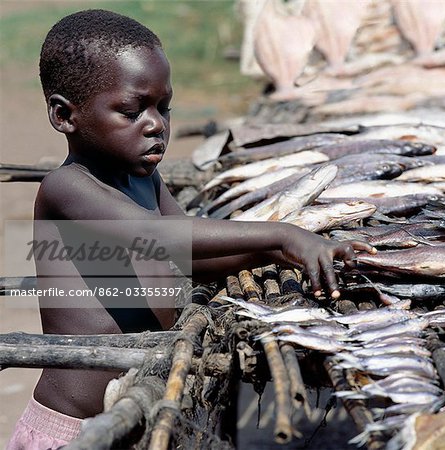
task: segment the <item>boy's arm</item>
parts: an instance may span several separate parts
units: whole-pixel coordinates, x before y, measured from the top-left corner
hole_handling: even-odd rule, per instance
[[[232,257],[241,262],[250,257],[253,265],[263,265],[262,256],[269,253],[283,255],[279,259],[305,267],[310,278],[315,293],[321,294],[322,283],[326,282],[329,291],[333,293],[337,288],[336,276],[333,267],[333,258],[341,258],[350,266],[354,266],[355,250],[373,251],[372,247],[366,243],[356,241],[346,242],[330,241],[293,225],[274,222],[241,222],[196,218],[176,214],[164,217],[156,216],[134,202],[121,192],[100,183],[92,177],[84,173],[62,168],[47,176],[43,182],[39,194],[39,204],[44,204],[51,217],[59,219],[90,221],[86,224],[100,234],[112,236],[120,245],[130,247],[136,237],[146,237],[151,240],[155,239],[170,255],[185,255],[192,245],[193,261],[211,258]],[[190,243],[190,234],[171,226],[171,218],[182,222],[185,229],[191,227],[192,241]],[[120,227],[118,221],[126,221]],[[233,271],[238,270],[235,264]]]

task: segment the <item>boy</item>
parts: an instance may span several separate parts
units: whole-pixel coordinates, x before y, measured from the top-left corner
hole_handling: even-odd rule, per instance
[[[333,257],[339,257],[353,267],[354,250],[375,251],[368,244],[361,242],[342,243],[328,240],[289,224],[236,222],[186,217],[171,196],[156,169],[166,149],[170,132],[170,103],[172,96],[169,65],[158,38],[149,30],[134,20],[104,10],[88,10],[67,16],[53,27],[46,38],[41,51],[40,76],[52,126],[67,137],[69,155],[62,166],[48,175],[42,183],[35,204],[35,239],[39,242],[53,238],[66,242],[105,236],[109,241],[131,250],[135,237],[161,242],[170,254],[178,254],[191,244],[193,276],[198,281],[212,280],[240,270],[274,263],[303,266],[308,273],[316,296],[321,295],[322,279],[333,298],[339,296],[333,265]],[[103,393],[108,382],[118,374],[107,372],[59,369],[45,369],[34,391],[34,397],[17,426],[9,449],[56,448],[75,438],[79,432],[81,420],[101,412]],[[100,334],[142,331],[148,329],[168,329],[173,323],[172,298],[144,298],[145,309],[135,300],[138,308],[110,307],[100,298],[59,298],[40,299],[43,333],[78,334]],[[68,260],[53,262],[44,257],[35,258],[40,287],[73,285],[106,287],[106,281],[92,281],[87,272],[90,268]],[[168,286],[170,269],[163,259],[136,262],[133,257],[130,265],[122,264],[117,268],[126,286],[158,286],[156,279]],[[172,232],[171,219],[182,220],[192,231],[191,242],[180,233]],[[83,220],[88,233],[75,237],[69,225]],[[98,270],[107,281],[107,270],[116,268],[108,265]],[[138,276],[145,271],[159,278]],[[124,220],[124,226],[112,226]]]

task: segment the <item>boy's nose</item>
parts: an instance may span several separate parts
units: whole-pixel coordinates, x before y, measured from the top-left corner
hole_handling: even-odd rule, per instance
[[[144,136],[150,136],[159,134],[165,131],[164,121],[161,115],[157,111],[147,115],[144,125],[143,132]]]

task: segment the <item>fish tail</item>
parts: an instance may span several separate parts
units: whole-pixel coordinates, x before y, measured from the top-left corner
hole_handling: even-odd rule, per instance
[[[344,390],[346,391],[336,391],[335,394],[338,398],[342,398],[354,400],[363,400],[368,398],[368,396],[358,391],[348,390]]]
[[[361,447],[365,445],[368,439],[369,435],[369,431],[365,430],[364,431],[352,438],[348,441],[348,444],[356,444],[357,447]]]

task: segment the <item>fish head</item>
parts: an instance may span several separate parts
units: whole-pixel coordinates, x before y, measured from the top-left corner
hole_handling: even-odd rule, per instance
[[[407,153],[405,154],[410,154],[419,156],[424,155],[429,155],[434,154],[437,150],[435,146],[430,145],[419,142],[410,142],[405,145],[404,149]]]
[[[396,162],[384,162],[380,165],[379,165],[376,171],[379,177],[379,178],[386,179],[390,179],[394,178],[398,176],[403,172],[403,168],[402,165]]]

